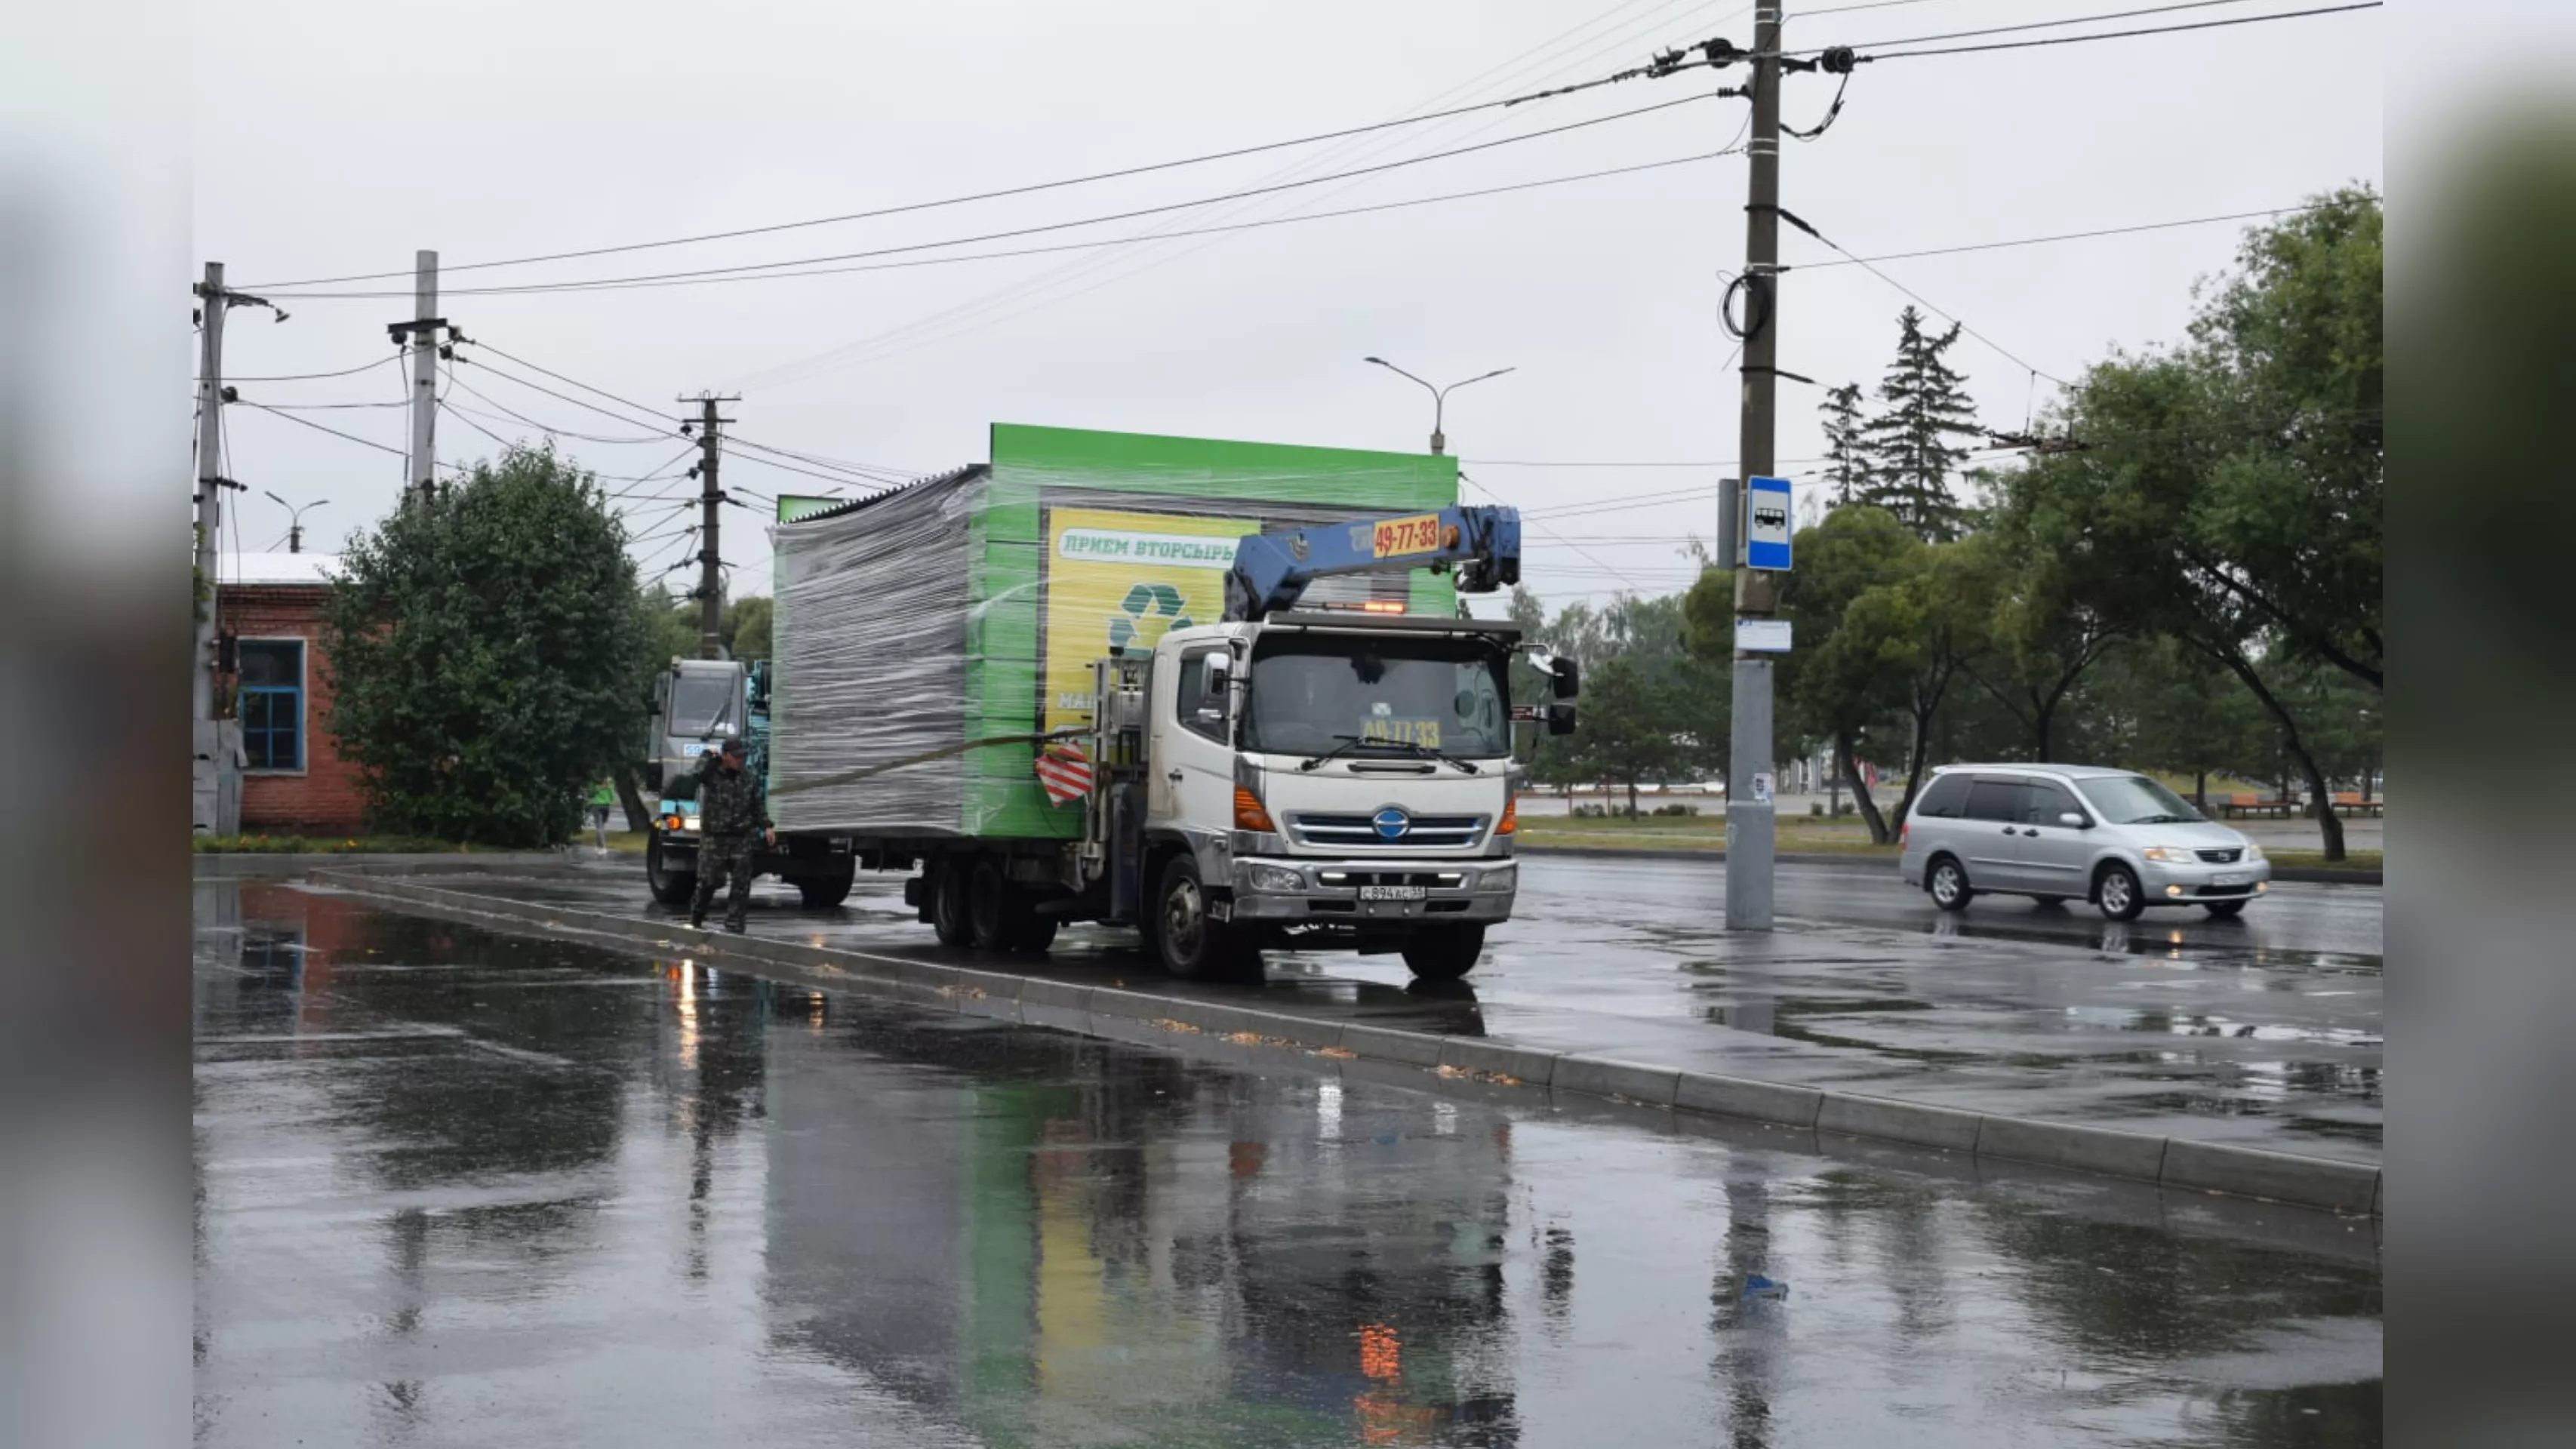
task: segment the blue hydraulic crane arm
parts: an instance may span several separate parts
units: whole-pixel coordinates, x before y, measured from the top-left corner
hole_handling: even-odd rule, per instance
[[[1226,583],[1226,620],[1257,621],[1272,611],[1292,608],[1312,581],[1334,575],[1446,565],[1454,568],[1456,587],[1464,593],[1487,593],[1519,582],[1520,522],[1517,509],[1506,506],[1455,506],[1432,513],[1330,524],[1287,532],[1250,535],[1241,540]]]

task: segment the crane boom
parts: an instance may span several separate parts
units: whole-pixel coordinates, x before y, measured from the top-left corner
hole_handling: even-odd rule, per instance
[[[1506,506],[1457,506],[1426,514],[1355,520],[1284,532],[1249,535],[1241,539],[1226,581],[1226,620],[1256,622],[1272,611],[1293,607],[1311,582],[1330,576],[1441,565],[1454,566],[1457,588],[1463,593],[1487,593],[1519,582],[1520,522],[1517,509]]]

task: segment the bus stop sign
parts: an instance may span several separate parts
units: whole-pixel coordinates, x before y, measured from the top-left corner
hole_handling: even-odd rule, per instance
[[[1745,505],[1745,566],[1755,570],[1786,571],[1791,570],[1791,482],[1785,478],[1753,477],[1746,480]]]

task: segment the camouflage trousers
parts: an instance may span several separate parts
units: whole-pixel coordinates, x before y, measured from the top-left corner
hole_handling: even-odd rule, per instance
[[[695,890],[690,915],[691,925],[702,925],[719,884],[731,878],[726,907],[726,926],[737,933],[746,928],[758,836],[710,836],[701,841]]]

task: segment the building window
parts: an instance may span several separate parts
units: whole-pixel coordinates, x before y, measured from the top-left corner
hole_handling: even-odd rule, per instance
[[[300,772],[304,767],[305,644],[301,639],[243,640],[239,644],[240,719],[248,770]]]

